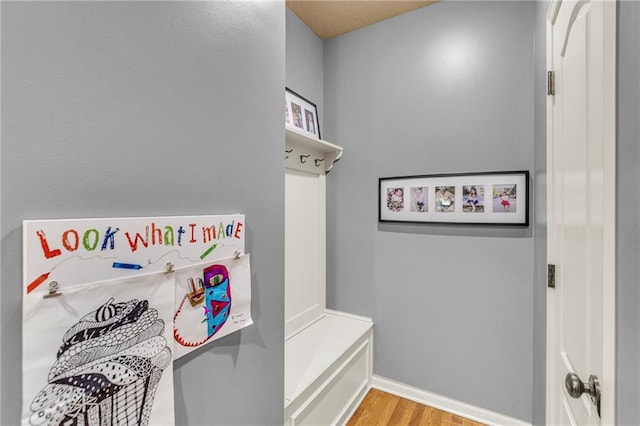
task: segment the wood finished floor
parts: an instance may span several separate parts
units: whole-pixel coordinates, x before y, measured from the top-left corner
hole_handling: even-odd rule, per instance
[[[450,426],[484,426],[483,424],[473,421],[442,411],[372,388],[367,394],[354,414],[348,422],[346,426],[423,426],[427,425]]]

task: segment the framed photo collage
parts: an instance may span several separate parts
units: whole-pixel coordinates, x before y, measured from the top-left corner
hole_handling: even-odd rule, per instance
[[[439,223],[447,223],[528,226],[529,171],[515,171],[513,172],[498,172],[428,175],[383,178],[379,178],[379,222]]]

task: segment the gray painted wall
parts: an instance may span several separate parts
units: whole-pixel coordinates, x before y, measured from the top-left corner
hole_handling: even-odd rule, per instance
[[[616,425],[640,425],[640,331],[640,291],[637,284],[640,274],[640,192],[638,184],[640,180],[640,34],[640,3],[633,1],[620,1],[618,7],[617,108],[617,138],[618,142],[617,165],[617,289],[616,337],[617,341],[616,374]]]
[[[2,2],[2,195],[1,380],[2,392],[0,425],[19,424],[21,395],[21,359],[21,220],[29,218],[55,218],[210,214],[242,212],[247,216],[247,249],[252,255],[252,311],[255,325],[228,336],[178,361],[175,366],[176,424],[203,425],[212,423],[250,425],[283,424],[283,327],[284,137],[282,113],[285,66],[285,3],[261,2],[37,2]]]
[[[317,103],[324,132],[322,78],[326,79],[328,104],[326,138],[345,146],[345,157],[329,177],[329,306],[375,317],[377,373],[507,414],[544,424],[544,315],[544,298],[540,289],[544,271],[544,117],[539,88],[546,3],[538,2],[535,14],[535,81],[531,75],[531,7],[444,3],[326,42],[327,68],[323,76],[322,42],[287,10],[286,84]],[[282,385],[282,205],[272,200],[282,199],[282,130],[279,109],[283,83],[283,6],[211,3],[35,4],[2,2],[2,236],[1,336],[1,424],[17,424],[20,404],[20,331],[21,219],[246,212],[248,224],[247,248],[252,254],[255,325],[179,362],[176,371],[177,423],[207,424],[214,408],[217,420],[229,424],[279,424],[282,414],[280,393],[271,390]],[[510,158],[509,167],[534,169],[534,248],[528,231],[376,225],[376,184],[378,176],[504,168],[503,159]],[[638,212],[639,146],[640,4],[624,0],[619,3],[618,42],[618,340],[617,407],[618,425],[640,424],[640,318]],[[438,49],[469,33],[478,36],[479,52],[466,75],[444,70],[455,58],[438,57]],[[479,275],[475,282],[490,282],[477,290],[469,277],[480,262],[513,262],[512,273],[534,279],[519,283],[508,274]],[[194,404],[218,388],[200,381],[188,386],[204,369],[230,387],[211,404]],[[209,170],[213,158],[217,184],[183,187],[202,181],[200,170]],[[533,387],[533,408],[528,408],[528,386],[513,386],[517,376]],[[535,82],[535,123],[526,105],[533,100],[527,83]],[[142,203],[132,191],[121,192],[133,182],[147,194]],[[454,257],[461,266],[447,275],[440,269]],[[447,389],[448,383],[472,383],[464,389]],[[464,20],[452,28],[453,14],[463,13]],[[518,346],[533,356],[519,361]],[[514,109],[500,110],[505,99]],[[177,194],[168,205],[166,191]],[[474,155],[478,145],[488,155]],[[242,124],[251,115],[253,127]],[[242,156],[239,162],[219,160]],[[175,156],[176,141],[183,155]],[[500,52],[510,53],[493,63]]]
[[[534,170],[534,44],[536,9],[535,2],[442,2],[325,42],[325,138],[344,147],[344,157],[328,177],[328,305],[333,308],[374,317],[375,325],[374,373],[526,421],[532,420],[534,297],[534,241],[532,228],[508,228],[383,224],[377,222],[377,178],[387,176],[502,170]]]

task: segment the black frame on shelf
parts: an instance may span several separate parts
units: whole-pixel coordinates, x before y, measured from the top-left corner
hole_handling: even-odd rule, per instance
[[[285,126],[303,133],[311,137],[316,138],[321,140],[320,126],[317,108],[316,104],[287,87],[285,90]],[[300,114],[300,123],[299,125],[294,122],[294,110],[297,106],[301,111],[295,111]],[[310,116],[313,121],[314,129],[310,125],[309,120]]]

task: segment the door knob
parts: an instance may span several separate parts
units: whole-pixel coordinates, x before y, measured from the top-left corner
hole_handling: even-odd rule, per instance
[[[600,416],[600,406],[601,394],[599,380],[596,375],[591,375],[588,382],[582,382],[578,375],[575,373],[568,373],[565,378],[565,386],[568,393],[572,398],[580,398],[583,393],[587,394],[597,408],[598,416]]]

